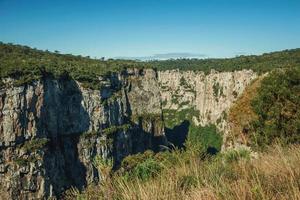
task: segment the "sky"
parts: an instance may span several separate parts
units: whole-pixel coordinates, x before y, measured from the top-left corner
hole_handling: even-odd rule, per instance
[[[61,52],[94,57],[142,59],[163,59],[185,57],[207,58],[232,57],[239,55],[258,54],[300,47],[300,0],[0,0],[0,41],[7,43],[21,44],[40,49],[53,51],[57,50]]]

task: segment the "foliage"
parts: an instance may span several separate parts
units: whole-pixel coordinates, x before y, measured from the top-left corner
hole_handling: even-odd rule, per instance
[[[121,175],[115,174],[107,186],[100,185],[90,185],[81,193],[77,192],[69,199],[76,199],[76,197],[84,197],[84,199],[117,199],[124,200],[139,199],[143,200],[162,199],[170,200],[177,199],[179,200],[190,199],[194,200],[199,199],[238,199],[282,199],[284,200],[300,198],[299,182],[300,176],[300,148],[298,145],[294,146],[284,147],[276,145],[269,148],[264,152],[260,152],[256,159],[247,159],[242,162],[237,159],[232,159],[231,162],[224,162],[224,154],[220,154],[216,157],[204,161],[194,154],[184,155],[188,152],[173,152],[178,159],[175,164],[162,168],[160,174],[149,179],[126,179]]]
[[[107,77],[112,73],[128,68],[153,68],[154,66],[158,70],[169,70],[171,69],[203,71],[209,73],[211,69],[222,71],[231,71],[245,69],[251,69],[258,72],[265,72],[277,68],[286,68],[292,66],[300,67],[300,49],[296,49],[270,53],[257,56],[240,56],[235,58],[219,59],[182,59],[144,62],[127,60],[113,59],[104,60],[100,59],[92,59],[89,57],[77,56],[69,54],[61,54],[58,52],[43,51],[20,45],[6,44],[0,42],[0,78],[11,77],[16,79],[15,85],[19,86],[29,83],[46,75],[55,77],[57,78],[67,74],[72,78],[82,83],[83,86],[95,89],[101,88],[98,77],[101,76]]]
[[[300,72],[300,68],[294,68],[286,70],[277,70],[271,73],[264,79],[262,81],[256,97],[252,102],[252,107],[259,118],[253,122],[253,133],[251,137],[254,145],[260,146],[270,144],[277,140],[287,143],[300,143]]]
[[[95,131],[87,131],[89,132],[85,132],[80,135],[80,137],[86,139],[94,137],[95,136],[99,134]]]
[[[134,179],[147,180],[153,177],[159,173],[162,169],[162,165],[159,161],[155,159],[154,154],[152,151],[147,151],[142,154],[143,153],[141,153],[134,155],[129,156],[123,160],[121,167],[121,170],[119,170],[123,175],[124,178],[133,180]]]
[[[224,95],[223,92],[223,88],[224,87],[220,86],[219,82],[217,82],[213,84],[213,92],[214,96],[218,102],[218,98],[216,97]]]
[[[186,108],[188,109],[183,109],[179,111],[178,110],[166,109],[163,110],[163,113],[165,125],[168,128],[173,128],[181,123],[185,120],[192,121],[193,117],[198,117],[199,115],[199,111],[194,109],[195,108]]]
[[[40,78],[45,75],[49,75],[57,78],[67,73],[74,79],[84,83],[85,86],[95,89],[99,89],[100,85],[99,84],[98,76],[104,76],[108,75],[112,72],[119,71],[125,68],[134,67],[138,67],[143,68],[144,64],[136,61],[120,60],[109,60],[105,61],[97,59],[91,59],[88,57],[76,56],[69,54],[60,54],[56,52],[43,51],[24,46],[19,45],[5,44],[0,42],[0,77],[12,77],[17,79],[15,85],[22,85]]]
[[[137,179],[145,181],[157,176],[166,168],[170,168],[179,162],[185,157],[188,161],[189,158],[184,156],[182,152],[178,150],[175,150],[171,152],[167,151],[163,152],[160,152],[156,154],[152,151],[148,150],[143,153],[140,153],[133,155],[128,156],[122,161],[121,166],[117,173],[127,180],[133,180]]]
[[[26,142],[23,144],[22,149],[27,152],[31,152],[44,148],[49,141],[49,139],[45,138],[38,138],[36,139],[30,140]]]
[[[155,160],[150,158],[142,162],[137,164],[137,166],[133,169],[132,174],[132,176],[140,179],[145,181],[159,174],[162,169],[162,167],[160,163]]]
[[[220,133],[218,131],[215,125],[210,125],[202,127],[203,126],[197,126],[192,123],[190,126],[188,136],[186,143],[186,147],[189,149],[190,148],[196,148],[201,149],[202,153],[203,151],[207,151],[208,148],[212,148],[216,150],[218,153],[221,149],[222,143],[222,137]]]
[[[127,171],[133,170],[139,163],[141,163],[146,160],[149,159],[153,158],[155,152],[148,150],[143,153],[139,153],[134,155],[130,155],[128,156],[122,161],[121,166],[122,170]]]
[[[238,147],[240,148],[229,149],[223,153],[222,152],[224,161],[226,162],[233,163],[231,162],[236,162],[240,160],[250,160],[251,154],[251,150],[245,147]]]
[[[21,166],[26,166],[28,164],[28,160],[23,158],[16,158],[14,161],[18,166],[23,167]]]
[[[260,86],[263,76],[252,81],[252,83],[246,87],[244,91],[231,108],[230,108],[228,117],[228,121],[230,125],[230,131],[226,139],[226,145],[230,143],[234,143],[235,141],[239,141],[248,146],[251,123],[253,120],[257,120],[257,116],[253,109],[251,105],[251,103],[257,94],[257,91]]]
[[[116,126],[111,126],[103,130],[103,133],[107,135],[110,135],[119,131],[127,131],[132,127],[131,124],[122,124],[124,125]]]
[[[99,170],[102,180],[103,181],[107,181],[109,177],[113,167],[113,159],[104,159],[100,156],[98,155],[94,157],[93,161],[93,165]]]
[[[234,58],[218,59],[174,59],[159,61],[153,61],[149,62],[152,66],[156,66],[160,70],[173,70],[171,69],[187,70],[202,71],[208,73],[213,69],[220,71],[230,71],[246,69],[251,69],[260,73],[266,72],[276,68],[298,67],[300,66],[300,49],[295,49],[291,50],[287,50],[276,52],[271,53],[267,53],[257,56],[253,55],[247,56],[239,56]]]
[[[136,122],[141,119],[145,121],[154,121],[158,122],[161,121],[161,114],[159,113],[145,113],[141,114],[132,114],[131,117],[131,121]]]

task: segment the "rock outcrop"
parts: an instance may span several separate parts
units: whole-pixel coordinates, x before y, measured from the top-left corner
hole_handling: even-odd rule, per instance
[[[230,72],[218,72],[212,70],[210,74],[206,74],[198,71],[184,71],[173,70],[169,71],[162,71],[158,73],[158,80],[161,87],[161,96],[163,104],[163,110],[168,112],[171,111],[178,112],[186,110],[195,112],[191,121],[197,125],[203,126],[211,124],[215,124],[220,131],[224,133],[224,140],[229,130],[227,123],[227,114],[231,106],[243,92],[246,86],[259,76],[251,70],[246,70]]]
[[[174,110],[179,111],[192,108],[199,114],[194,116],[193,121],[196,125],[217,124],[220,130],[226,131],[226,113],[231,105],[246,87],[257,75],[251,71],[222,72],[222,73],[212,71],[208,76],[201,72],[183,71],[156,71],[152,69],[128,69],[121,72],[113,73],[105,77],[99,77],[100,90],[93,90],[85,88],[81,84],[66,76],[56,79],[46,76],[40,80],[20,87],[14,87],[10,79],[4,80],[6,87],[1,90],[0,95],[0,191],[11,199],[42,199],[59,197],[63,191],[71,187],[81,188],[92,182],[98,181],[101,176],[93,164],[94,157],[100,156],[104,159],[113,158],[115,167],[117,167],[125,156],[151,149],[158,152],[162,145],[167,145],[164,127],[164,110]]]

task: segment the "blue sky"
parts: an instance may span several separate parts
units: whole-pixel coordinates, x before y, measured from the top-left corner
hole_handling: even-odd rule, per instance
[[[123,57],[148,59],[149,58],[158,58],[163,59],[173,57],[231,57],[241,54],[259,54],[267,52],[300,47],[300,0],[170,0],[42,0],[0,0],[0,41],[26,45],[40,49],[57,50],[63,53],[69,53],[109,58]]]

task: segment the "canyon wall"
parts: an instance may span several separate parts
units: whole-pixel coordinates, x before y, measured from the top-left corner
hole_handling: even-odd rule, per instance
[[[201,72],[185,71],[158,71],[151,69],[128,69],[117,73],[112,73],[108,76],[99,77],[100,90],[93,90],[83,87],[81,83],[75,81],[67,75],[58,79],[47,76],[38,81],[19,87],[14,87],[11,79],[3,80],[6,86],[0,91],[0,184],[1,194],[13,199],[40,199],[52,197],[59,197],[63,191],[73,186],[80,189],[90,183],[99,181],[101,176],[93,164],[94,157],[99,156],[104,159],[113,158],[116,169],[124,157],[150,149],[157,151],[169,144],[165,135],[165,119],[173,120],[167,117],[169,111],[180,112],[186,110],[193,110],[192,123],[203,126],[209,124],[214,124],[226,134],[227,129],[226,114],[232,104],[243,91],[246,86],[258,76],[253,72],[247,70],[232,72],[217,72],[213,71],[207,75]]]
[[[160,87],[163,109],[165,118],[168,118],[168,114],[176,112],[177,113],[182,112],[183,114],[190,115],[193,123],[200,126],[205,126],[213,123],[224,135],[224,141],[229,130],[227,123],[227,115],[231,106],[243,92],[246,86],[250,84],[255,79],[259,76],[251,70],[246,70],[230,72],[218,72],[213,70],[208,74],[197,71],[184,71],[172,70],[170,71],[162,71],[158,73],[158,79]],[[171,124],[178,124],[178,119],[175,119],[173,114],[170,117]]]

